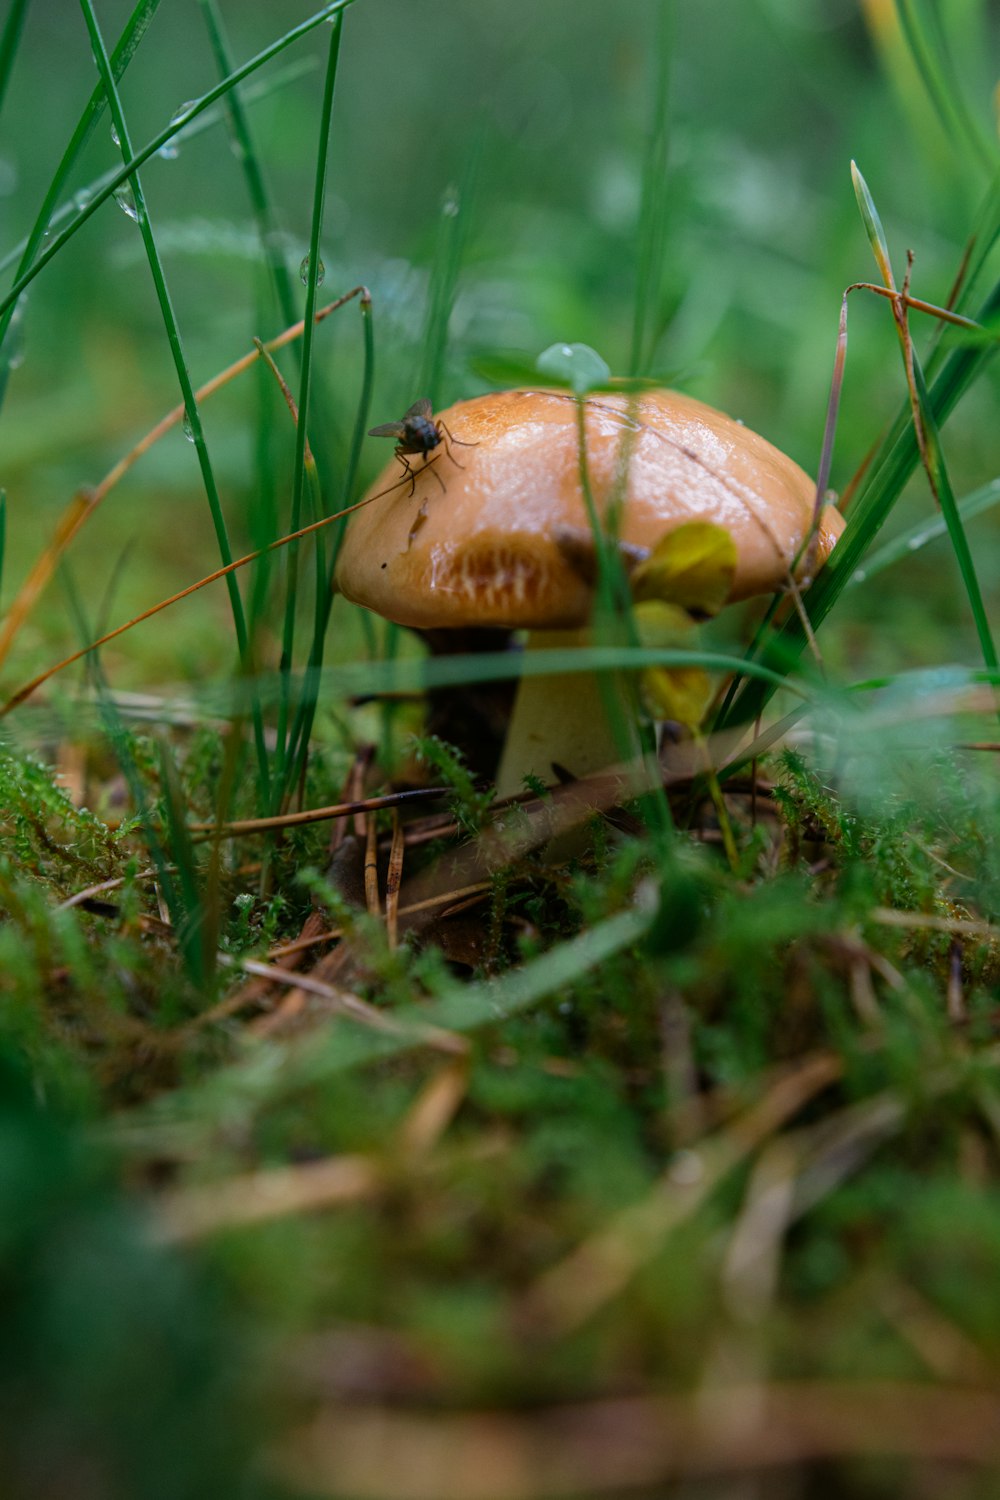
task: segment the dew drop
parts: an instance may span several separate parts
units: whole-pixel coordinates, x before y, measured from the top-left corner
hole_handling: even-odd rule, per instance
[[[195,443],[195,436],[193,426],[189,415],[186,411],[182,423],[182,428],[183,434],[188,442]]]
[[[77,210],[81,212],[88,207],[92,200],[93,194],[89,188],[82,188],[75,193],[73,201]]]
[[[308,285],[310,273],[310,256],[306,255],[301,261],[299,269],[300,278],[303,283]],[[317,263],[316,286],[322,285],[325,278],[325,267],[321,258]]]
[[[910,551],[916,551],[923,547],[928,539],[928,533],[922,532],[915,535],[908,539],[907,546]]]
[[[179,138],[175,136],[166,142],[159,150],[158,155],[165,160],[172,160],[177,158],[180,149]],[[174,125],[188,113],[195,101],[187,100],[171,115],[170,124]]]
[[[134,221],[138,221],[138,211],[133,191],[129,183],[124,183],[115,190],[113,195],[115,200],[126,215]]]
[[[116,125],[112,124],[110,131],[112,142],[116,147],[120,147],[120,137]]]

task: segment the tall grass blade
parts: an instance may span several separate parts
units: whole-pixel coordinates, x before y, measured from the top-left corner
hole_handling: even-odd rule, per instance
[[[845,529],[832,554],[809,591],[805,600],[813,629],[818,628],[850,582],[901,493],[920,457],[907,401],[869,468],[868,480],[860,492]],[[969,346],[952,352],[929,390],[927,408],[939,430],[963,395],[985,369],[994,345]],[[801,620],[792,616],[774,631],[751,658],[781,674],[799,659],[807,643]],[[773,683],[743,681],[718,715],[715,729],[751,721],[762,712],[773,693]],[[977,322],[988,323],[1000,313],[1000,280],[977,313]]]
[[[926,386],[920,362],[913,347],[904,298],[895,298],[892,304],[911,401],[912,419],[921,459],[927,473],[932,492],[943,514],[969,602],[986,667],[996,669],[998,660],[973,558],[957,507],[941,448],[938,428],[929,406]],[[895,286],[885,235],[872,196],[857,165],[852,161],[851,170],[859,205],[876,260],[887,288],[894,290]]]
[[[342,17],[338,14],[334,19],[329,45],[316,158],[310,242],[306,280],[305,330],[303,336],[290,525],[289,530],[294,532],[300,529],[306,472],[307,431],[310,405],[315,327],[314,318],[319,280],[320,253],[334,96],[342,32]],[[289,553],[282,649],[282,675],[285,686],[279,705],[274,782],[275,812],[289,789],[287,771],[291,746],[287,741],[296,609],[298,543],[293,543]]]
[[[234,560],[220,498],[184,353],[181,337],[148,213],[140,177],[137,171],[130,179],[136,219],[142,238],[205,488],[222,561],[227,566]],[[126,121],[101,32],[91,0],[80,0],[96,63],[105,87],[124,159],[133,155]],[[235,577],[228,573],[226,578],[241,664],[249,671],[249,640],[241,593]],[[262,792],[268,787],[269,775],[262,719],[258,705],[253,714],[254,735]]]
[[[896,0],[896,11],[912,58],[944,131],[952,142],[959,162],[965,160],[964,153],[970,152],[986,170],[995,169],[997,150],[987,139],[968,107],[964,90],[955,75],[947,39],[935,6],[915,3],[915,0]]]
[[[974,560],[951,483],[941,447],[939,431],[932,415],[925,380],[919,361],[913,354],[913,370],[916,386],[917,411],[914,418],[922,425],[924,439],[922,456],[934,496],[938,502],[956,558],[972,614],[984,662],[988,669],[995,671],[1000,665]]]
[[[924,547],[948,534],[948,526],[942,514],[927,520],[921,520],[866,557],[862,567],[851,578],[850,587],[857,586],[898,563],[919,553]],[[1000,504],[1000,477],[981,487],[958,502],[958,511],[964,523]]]
[[[281,245],[279,229],[259,156],[250,128],[240,86],[233,86],[224,99],[234,141],[239,149],[239,156],[260,239],[279,305],[283,326],[288,326],[297,320],[297,312],[292,281]],[[231,51],[216,0],[199,0],[217,68],[222,80],[235,72]]]
[[[295,785],[301,776],[317,709],[326,636],[335,595],[334,569],[348,519],[344,516],[334,530],[327,578],[317,602],[313,639],[292,734],[289,762],[288,786]],[[361,299],[364,349],[362,381],[348,461],[343,483],[340,509],[345,511],[351,506],[356,486],[363,442],[369,425],[375,366],[374,322],[370,295],[366,291]]]
[[[107,179],[91,201],[79,211],[65,230],[61,231],[17,278],[0,301],[0,315],[5,313],[40,272],[105,202],[143,165],[190,123],[237,85],[297,41],[348,7],[355,0],[330,0],[329,4],[270,44],[221,82],[193,101],[183,115],[176,118],[126,161],[120,169]]]
[[[242,93],[243,102],[247,105],[263,100],[313,71],[314,62],[306,57],[277,70],[272,77],[248,85]],[[186,115],[172,117],[167,141],[173,148],[183,144],[214,128],[227,119],[222,106],[213,106],[193,119]],[[108,171],[87,182],[72,198],[63,198],[49,219],[49,228],[54,231],[81,213],[81,204],[86,205],[99,193],[105,193],[116,171]],[[29,242],[25,236],[0,257],[0,273],[19,263]]]
[[[22,279],[29,272],[51,222],[61,194],[79,155],[97,124],[106,106],[106,94],[99,84],[92,94],[51,180],[22,253],[15,280]],[[134,54],[159,4],[159,0],[139,0],[112,54],[112,67],[116,80],[120,79]],[[18,5],[16,0],[3,35],[2,58],[8,70],[13,61],[19,27],[16,35],[10,30],[17,20]],[[19,300],[15,295],[13,300],[0,306],[0,351],[4,348]],[[9,356],[0,352],[0,407],[4,399],[10,372]],[[0,106],[6,83],[0,63]],[[21,6],[22,19],[26,6]]]

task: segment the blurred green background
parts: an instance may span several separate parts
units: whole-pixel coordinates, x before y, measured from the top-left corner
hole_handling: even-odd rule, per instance
[[[359,0],[345,15],[325,219],[323,302],[363,280],[373,293],[378,353],[372,421],[392,420],[419,394],[429,285],[450,217],[460,212],[464,245],[439,405],[485,388],[472,363],[483,351],[517,351],[530,359],[557,338],[593,344],[619,374],[627,371],[633,314],[641,177],[657,92],[657,7],[643,1],[424,0]],[[880,208],[900,277],[907,246],[916,251],[915,294],[944,302],[989,180],[997,14],[979,0],[941,0],[938,6],[969,120],[943,124],[902,43],[893,7],[882,0],[678,0],[666,7],[669,111],[662,274],[653,372],[744,419],[816,472],[843,286],[875,274],[851,187],[849,161],[857,158]],[[137,226],[109,201],[34,283],[25,308],[23,353],[0,417],[0,480],[9,493],[8,597],[75,489],[97,480],[179,397]],[[240,167],[224,120],[144,168],[143,181],[196,386],[283,325],[266,281]],[[94,614],[114,623],[210,570],[218,559],[193,449],[176,429],[116,489],[73,547],[69,560]],[[24,235],[96,76],[82,19],[72,8],[32,5],[0,124],[0,251]],[[851,674],[977,656],[946,541],[865,589],[851,590],[823,634],[828,660]],[[243,91],[281,224],[281,248],[304,304],[298,266],[307,247],[326,27],[262,71]],[[133,140],[138,146],[217,79],[198,4],[163,3],[121,87]],[[148,686],[229,669],[233,648],[224,589],[216,586],[116,644],[104,659],[115,686]],[[852,299],[847,374],[832,483],[842,489],[905,394],[889,305],[863,294]],[[205,406],[203,418],[237,554],[247,549],[260,385],[247,376]],[[360,380],[360,321],[353,303],[324,324],[316,348],[324,388],[314,414],[328,495],[335,498]],[[976,387],[947,430],[946,451],[959,496],[997,472],[996,373]],[[241,62],[310,12],[287,1],[223,7],[233,55]],[[17,646],[18,678],[78,642],[58,580]],[[119,163],[106,116],[87,147],[75,190]],[[985,578],[997,559],[997,522],[987,515],[971,531]],[[292,435],[285,415],[275,497],[286,506]],[[933,507],[919,477],[897,519],[901,527]],[[337,606],[330,654],[352,654],[358,638]],[[101,7],[105,36],[115,38],[130,10],[122,3]],[[387,445],[366,444],[364,478],[387,461]],[[932,324],[915,317],[917,337],[926,342]]]

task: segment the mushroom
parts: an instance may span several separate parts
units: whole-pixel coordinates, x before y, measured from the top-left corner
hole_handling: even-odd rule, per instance
[[[594,597],[594,578],[580,562],[580,542],[592,538],[580,475],[580,446],[576,397],[540,388],[493,393],[455,404],[438,417],[444,431],[463,442],[457,457],[443,440],[416,470],[412,484],[401,484],[398,466],[390,464],[369,492],[373,500],[352,515],[338,560],[335,580],[344,596],[400,624],[425,630],[478,627],[527,629],[528,648],[573,646],[586,642]],[[614,529],[626,559],[644,558],[671,529],[691,520],[712,521],[730,532],[738,554],[731,601],[785,586],[812,526],[816,486],[794,462],[742,424],[689,396],[668,390],[648,390],[634,397],[595,393],[583,402],[588,482],[599,517],[620,497]],[[516,794],[529,774],[550,784],[561,769],[581,777],[623,759],[594,673],[524,676],[518,690],[497,780],[498,796]],[[844,523],[838,512],[827,506],[820,517],[814,567],[825,561]]]

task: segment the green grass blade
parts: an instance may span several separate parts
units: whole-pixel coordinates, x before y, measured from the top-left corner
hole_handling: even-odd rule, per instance
[[[918,429],[920,454],[934,496],[942,511],[970,606],[985,663],[991,669],[997,667],[997,655],[973,558],[957,507],[941,448],[939,432],[931,410],[921,364],[914,350],[905,311],[895,302],[893,308],[907,382],[910,388],[913,422]],[[875,258],[886,286],[895,287],[886,239],[873,198],[857,165],[853,161],[851,167],[856,195]]]
[[[306,57],[275,71],[273,77],[249,85],[241,92],[245,106],[260,101],[313,71],[314,61]],[[70,199],[64,198],[52,212],[48,227],[54,231],[81,212],[81,204],[87,205],[93,197],[109,188],[112,178],[117,176],[118,168],[90,180]],[[194,119],[185,116],[179,122],[172,120],[167,141],[175,146],[179,146],[214,128],[227,119],[222,106],[213,106]],[[0,257],[0,273],[19,263],[29,241],[25,237]]]
[[[334,570],[347,522],[345,517],[334,530],[327,576],[317,601],[313,640],[291,738],[289,785],[295,785],[301,775],[318,703],[326,636],[335,595]],[[341,493],[341,509],[353,503],[363,442],[369,425],[375,366],[374,326],[371,299],[366,294],[361,300],[364,345],[362,381],[348,461]]]
[[[292,282],[280,242],[279,228],[239,87],[234,85],[226,96],[225,103],[234,140],[238,147],[240,159],[263,251],[275,289],[284,326],[291,326],[298,319]],[[216,0],[199,0],[217,68],[223,80],[235,72],[231,51]]]
[[[233,556],[219,494],[183,349],[182,341],[145,201],[140,177],[137,171],[131,179],[135,216],[142,237],[202,476],[223,564],[232,563]],[[97,66],[103,80],[124,158],[131,158],[132,152],[128,129],[110,63],[91,0],[80,0]],[[249,669],[249,640],[241,594],[235,578],[230,574],[226,579],[241,662]],[[258,706],[254,713],[254,731],[262,789],[268,785],[268,770],[262,720]]]
[[[669,156],[670,126],[669,100],[672,47],[671,0],[660,0],[656,15],[654,40],[655,70],[652,105],[642,171],[642,181],[637,239],[636,272],[631,343],[628,370],[631,377],[647,374],[654,356],[658,333],[656,322],[659,315],[662,266],[666,237],[667,211],[666,180]]]
[[[896,0],[896,10],[911,56],[944,131],[953,144],[959,162],[970,152],[988,171],[995,167],[996,151],[987,140],[967,106],[964,90],[956,78],[945,33],[933,6],[916,5],[913,0]]]
[[[838,544],[807,595],[806,606],[813,629],[818,628],[853,577],[920,459],[908,401],[871,465],[869,477],[860,493]],[[962,396],[984,370],[995,346],[965,347],[951,352],[929,392],[927,409],[940,429]],[[800,658],[807,642],[801,622],[793,615],[766,639],[754,660],[779,672]],[[761,680],[743,682],[717,718],[716,729],[753,720],[764,709],[773,691],[773,685]],[[1000,280],[978,312],[978,322],[988,322],[1000,312]]]
[[[853,574],[848,586],[853,588],[902,561],[915,555],[932,542],[948,534],[947,522],[941,514],[930,519],[917,522],[891,541],[867,556],[861,568]],[[996,478],[956,503],[963,524],[1000,503],[1000,478]]]
[[[813,683],[809,672],[800,670],[793,681],[787,662],[778,667],[764,662],[749,662],[734,654],[706,649],[686,649],[616,645],[593,645],[585,649],[540,649],[522,653],[503,651],[425,658],[404,657],[346,662],[326,666],[320,675],[321,694],[329,701],[357,698],[367,701],[381,695],[421,695],[432,689],[538,676],[621,671],[637,672],[650,667],[699,667],[722,676],[741,670],[772,689],[784,687],[806,701],[812,701]],[[238,681],[199,685],[196,701],[207,717],[242,717],[246,711],[246,685]],[[253,686],[265,703],[276,702],[283,687],[278,673],[261,676]]]
[[[925,381],[919,361],[914,354],[913,361],[920,420],[924,436],[924,460],[933,492],[940,506],[968,599],[985,665],[993,672],[1000,665],[972,553],[953,491],[941,447],[939,431],[932,415]]]
[[[331,31],[324,87],[316,160],[304,318],[292,495],[289,532],[300,529],[306,469],[307,433],[311,395],[317,290],[319,279],[320,253],[334,97],[342,32],[342,17],[337,14]],[[287,590],[282,641],[282,674],[286,687],[279,704],[274,784],[276,808],[288,790],[287,769],[292,762],[287,741],[296,609],[298,542],[290,546],[287,568]]]
[[[99,84],[93,92],[51,180],[22,252],[15,281],[28,275],[51,222],[62,191],[82,150],[97,124],[106,106],[105,90]],[[123,75],[155,13],[160,0],[139,0],[112,54],[112,67],[116,81]],[[0,304],[0,351],[4,347],[17,306],[17,295],[8,303]],[[10,370],[9,357],[0,357],[0,406],[3,402]],[[17,15],[16,3],[4,32],[3,55],[7,59],[8,32]],[[8,62],[12,62],[17,41],[14,37]],[[0,103],[4,85],[0,80]]]
[[[0,315],[6,312],[40,272],[103,204],[142,166],[191,122],[237,85],[297,41],[347,8],[355,0],[330,0],[329,4],[267,46],[228,77],[191,103],[189,108],[151,139],[141,151],[130,156],[87,205],[79,211],[68,227],[54,238],[23,273],[19,275],[0,301]]]
[[[1,113],[20,41],[29,0],[13,0],[0,39],[0,111]]]
[[[891,265],[887,241],[882,223],[870,191],[856,162],[852,159],[851,164],[852,182],[866,232],[881,275],[885,286],[895,290],[895,282]]]

